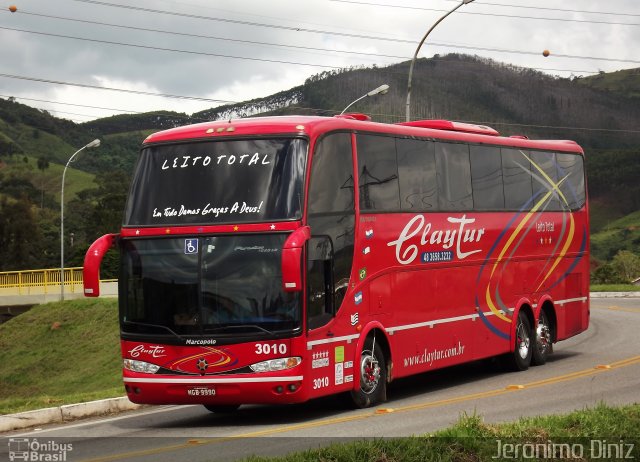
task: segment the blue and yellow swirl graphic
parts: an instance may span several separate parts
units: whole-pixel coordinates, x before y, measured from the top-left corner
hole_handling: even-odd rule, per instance
[[[560,178],[557,182],[539,165],[523,151],[519,151],[523,158],[523,163],[516,164],[531,176],[533,180],[543,185],[543,189],[528,200],[519,211],[514,214],[492,245],[479,271],[477,279],[477,293],[475,299],[477,313],[485,326],[498,337],[508,340],[510,336],[513,307],[508,307],[503,301],[500,285],[519,248],[544,212],[552,199],[558,201],[562,208],[562,226],[554,247],[536,277],[531,292],[538,293],[543,289],[550,290],[555,287],[568,276],[585,254],[587,239],[586,226],[581,236],[582,240],[578,254],[564,272],[558,273],[557,268],[565,258],[576,238],[576,223],[569,201],[560,188],[566,182],[570,189],[569,177],[554,160],[554,164]],[[525,160],[533,167],[523,165]]]

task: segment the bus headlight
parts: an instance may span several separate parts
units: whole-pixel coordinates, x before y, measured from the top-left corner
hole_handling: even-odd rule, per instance
[[[161,367],[147,362],[129,359],[123,359],[123,367],[128,370],[135,372],[147,373],[152,374],[156,373]]]
[[[251,365],[250,368],[255,372],[266,372],[279,371],[289,369],[295,367],[301,363],[301,357],[290,357],[288,358],[282,358],[264,361]]]

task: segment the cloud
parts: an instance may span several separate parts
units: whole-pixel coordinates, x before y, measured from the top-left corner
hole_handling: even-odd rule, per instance
[[[101,2],[131,7],[126,9],[83,0],[16,0],[18,12],[0,11],[0,73],[74,83],[97,84],[146,91],[233,101],[252,99],[300,85],[313,74],[339,67],[385,65],[409,59],[426,30],[444,13],[425,8],[447,10],[456,6],[454,1],[440,0],[434,2],[381,0],[355,2],[316,0],[295,3],[283,0],[238,0],[223,8],[205,0],[174,1],[142,0],[134,2],[110,1]],[[477,0],[447,18],[431,33],[419,56],[457,52],[474,54],[513,64],[543,69],[562,76],[637,67],[635,51],[640,45],[638,26],[602,23],[640,23],[640,6],[636,0],[622,0],[612,5],[593,0],[583,0],[573,9],[621,14],[591,14],[575,11],[556,11],[570,6],[550,0],[531,3],[535,8],[503,7]],[[196,102],[64,86],[2,77],[0,94],[53,101],[28,104],[51,110],[66,110],[59,103],[80,104],[140,111],[163,109],[190,113],[214,106],[209,102]],[[77,121],[114,114],[114,110],[74,110]],[[545,48],[551,51],[549,59],[540,55]],[[150,10],[162,10],[175,14],[161,14]],[[582,59],[559,55],[587,57]],[[33,32],[20,32],[8,28]]]

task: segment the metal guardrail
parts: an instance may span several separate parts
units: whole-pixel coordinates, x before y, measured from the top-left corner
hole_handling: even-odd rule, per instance
[[[0,272],[0,294],[23,295],[47,293],[60,291],[61,278],[60,268],[46,269],[18,271]],[[73,267],[64,269],[64,280],[65,292],[83,292],[83,278],[82,267]],[[117,280],[105,280],[104,282],[112,282]]]

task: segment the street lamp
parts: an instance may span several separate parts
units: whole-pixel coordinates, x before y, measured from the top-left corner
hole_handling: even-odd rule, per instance
[[[61,212],[60,221],[60,245],[61,245],[60,273],[61,291],[60,300],[64,301],[64,187],[66,172],[71,162],[73,162],[76,155],[86,148],[91,148],[100,146],[100,139],[95,139],[78,150],[71,156],[67,162],[63,171],[61,187],[61,205],[60,214]]]
[[[434,30],[437,25],[441,22],[448,16],[454,12],[463,5],[469,4],[475,0],[462,0],[463,1],[449,11],[436,21],[426,33],[420,42],[416,50],[411,63],[409,72],[408,81],[407,91],[406,110],[406,121],[409,122],[410,120],[410,104],[411,88],[412,76],[415,63],[418,54],[421,47],[427,38],[430,33]]]
[[[384,84],[370,91],[352,102],[346,107],[344,109],[340,114],[341,115],[351,106],[357,102],[369,96],[373,96],[379,94],[385,94],[388,92],[389,86],[390,85]]]

